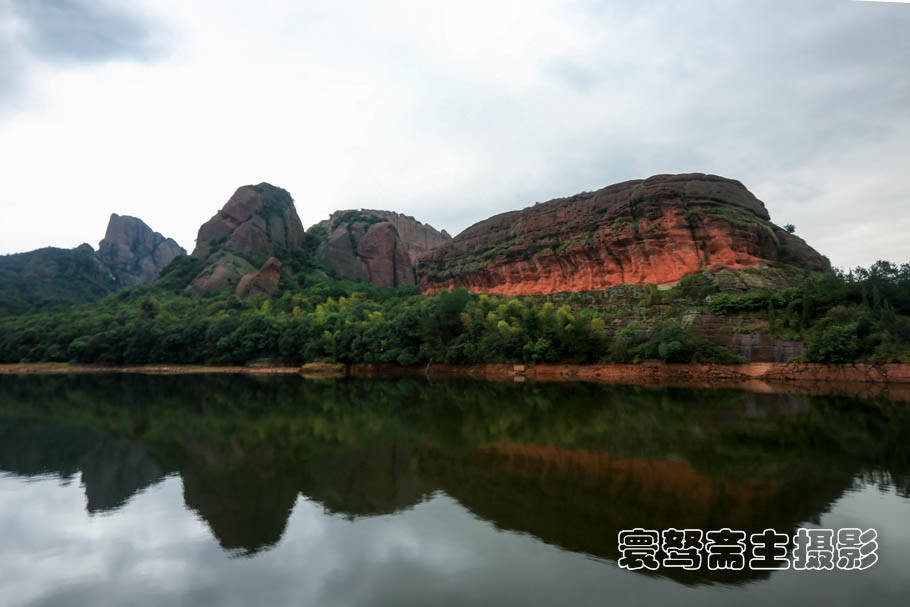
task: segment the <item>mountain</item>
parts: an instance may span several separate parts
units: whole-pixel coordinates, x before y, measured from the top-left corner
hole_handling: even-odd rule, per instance
[[[199,228],[195,249],[189,257],[175,241],[154,231],[138,218],[112,214],[97,254],[87,244],[71,250],[50,248],[0,257],[0,313],[15,313],[50,304],[90,301],[120,288],[154,282],[165,289],[197,296],[228,290],[240,296],[276,294],[284,286],[294,287],[300,274],[323,270],[334,276],[385,286],[419,285],[424,294],[460,284],[473,291],[517,295],[599,290],[621,284],[671,285],[690,272],[707,271],[729,280],[740,280],[723,269],[739,270],[772,265],[821,270],[829,267],[829,261],[796,236],[772,223],[764,204],[737,181],[705,174],[682,174],[629,181],[491,217],[464,230],[455,238],[409,216],[381,209],[340,210],[305,232],[289,192],[267,183],[239,187],[222,208]]]
[[[47,247],[28,252],[0,256],[0,314],[17,314],[51,305],[76,303],[96,300],[116,289],[116,282],[109,270],[96,256],[90,244],[83,244],[73,249]]]
[[[330,271],[341,277],[373,283],[378,286],[393,286],[416,285],[417,279],[414,269],[419,258],[435,248],[450,241],[451,237],[444,231],[440,231],[409,216],[389,211],[363,209],[336,211],[329,219],[312,226],[308,233],[322,241],[316,252],[316,260]]]
[[[200,227],[192,257],[198,270],[187,288],[190,294],[198,296],[226,289],[235,289],[245,275],[255,275],[272,256],[285,261],[292,258],[306,256],[306,235],[289,193],[285,190],[267,183],[239,187],[220,211]]]
[[[155,232],[140,219],[113,213],[109,220],[105,236],[100,242],[97,253],[90,245],[85,243],[73,249],[47,247],[27,252],[0,256],[0,315],[24,313],[50,305],[80,303],[93,301],[121,288],[154,282],[164,267],[177,257],[185,256],[186,252],[172,239]]]
[[[104,239],[99,244],[97,258],[109,268],[117,287],[124,287],[150,283],[155,281],[163,268],[176,257],[187,254],[172,238],[167,238],[149,228],[141,219],[128,216],[122,216],[112,213],[109,221]]]
[[[418,269],[421,291],[431,292],[457,285],[479,292],[519,295],[602,289],[620,284],[637,283],[673,284],[688,273],[711,268],[745,269],[777,263],[818,270],[830,267],[829,261],[799,238],[772,223],[764,204],[739,182],[710,174],[657,175],[644,180],[634,180],[497,215],[472,225],[449,242],[422,256]]]

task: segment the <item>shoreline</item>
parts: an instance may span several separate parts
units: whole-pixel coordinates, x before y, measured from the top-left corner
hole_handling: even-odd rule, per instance
[[[14,363],[12,364],[0,364],[0,375],[53,375],[76,374],[130,374],[163,375],[218,374],[248,374],[261,375],[300,374],[301,366],[234,366],[166,364],[146,365],[102,365],[59,363]]]
[[[882,398],[910,403],[910,363],[825,365],[812,363],[671,364],[647,362],[639,364],[541,364],[537,365],[507,364],[401,366],[393,364],[355,364],[311,363],[301,366],[260,365],[242,366],[176,365],[167,364],[122,366],[57,363],[34,363],[0,364],[0,375],[139,374],[152,375],[231,374],[256,375],[297,375],[310,379],[354,378],[369,379],[387,379],[418,376],[433,380],[462,378],[498,382],[586,382],[629,385],[658,388],[669,387],[740,389],[760,393],[781,393],[811,395],[837,395],[865,398]]]

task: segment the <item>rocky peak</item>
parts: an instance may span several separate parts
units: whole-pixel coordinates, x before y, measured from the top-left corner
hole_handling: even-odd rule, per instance
[[[710,267],[749,268],[778,262],[816,269],[829,268],[829,262],[801,239],[772,224],[765,205],[739,182],[712,174],[656,175],[644,180],[633,180],[491,217],[464,230],[455,239],[423,256],[419,269],[421,288],[425,293],[459,284],[475,291],[518,295],[602,289],[620,284],[639,283],[673,284],[684,275]]]
[[[189,285],[189,291],[196,296],[226,288],[234,288],[245,274],[254,274],[270,257],[283,255],[303,249],[305,233],[290,194],[285,190],[267,183],[240,187],[214,216],[200,227],[192,256],[204,260],[203,269]]]
[[[428,224],[418,221],[414,217],[387,210],[361,209],[360,210],[341,210],[333,212],[328,219],[316,224],[315,228],[320,228],[325,230],[328,235],[334,232],[338,227],[359,219],[368,221],[377,220],[389,222],[394,226],[412,264],[416,266],[417,261],[421,255],[453,239],[445,230],[440,231]]]
[[[378,286],[416,285],[414,269],[419,257],[452,239],[445,231],[440,231],[409,216],[390,211],[362,209],[335,211],[328,219],[313,226],[309,232],[322,238],[323,242],[317,250],[317,260],[340,276],[372,283]]]
[[[219,247],[243,254],[268,257],[280,249],[293,249],[301,246],[304,238],[304,231],[290,195],[286,190],[267,183],[239,187],[220,211],[200,227],[193,256],[206,257]]]
[[[123,287],[150,283],[156,280],[161,270],[177,256],[186,254],[185,250],[172,239],[155,232],[139,218],[112,213],[107,228],[104,238],[100,241],[97,256],[109,269],[118,287]]]

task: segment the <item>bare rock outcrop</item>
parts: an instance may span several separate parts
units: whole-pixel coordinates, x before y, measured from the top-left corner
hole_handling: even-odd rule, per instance
[[[274,257],[270,257],[258,271],[246,274],[240,279],[235,290],[235,294],[240,297],[247,297],[259,295],[269,297],[273,295],[277,290],[282,279],[289,282],[290,278],[282,267],[281,261]]]
[[[324,240],[316,252],[317,259],[321,264],[341,277],[368,282],[380,286],[392,286],[413,285],[417,283],[414,268],[417,261],[422,255],[452,239],[445,231],[441,232],[408,216],[389,211],[365,210],[357,211],[338,211],[332,214],[329,219],[313,226],[308,232]]]
[[[422,292],[430,292],[458,285],[473,291],[516,295],[595,290],[631,283],[673,284],[686,274],[709,268],[750,268],[778,262],[814,269],[828,268],[830,262],[798,237],[773,224],[763,203],[739,182],[710,174],[657,175],[644,180],[635,180],[497,215],[467,228],[454,239],[422,256],[418,270]]]
[[[105,236],[99,243],[99,249],[96,254],[99,260],[108,267],[117,287],[132,286],[154,282],[163,268],[177,256],[186,255],[186,251],[173,240],[154,231],[138,218],[111,213]]]
[[[248,274],[253,274],[272,257],[279,257],[301,250],[305,239],[305,233],[289,193],[285,190],[266,183],[240,187],[222,208],[208,221],[200,227],[192,256],[204,260],[203,268],[190,284],[187,291],[197,296],[229,288],[235,290],[242,277]]]

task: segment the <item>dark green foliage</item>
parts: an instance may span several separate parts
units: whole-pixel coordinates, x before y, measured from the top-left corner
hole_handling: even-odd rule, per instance
[[[658,325],[650,335],[645,337],[627,332],[625,339],[632,341],[638,339],[637,345],[626,345],[624,357],[628,363],[644,360],[660,360],[666,363],[701,362],[733,363],[740,362],[739,357],[729,350],[703,339],[696,338],[691,330],[672,320],[666,320]]]
[[[423,353],[430,359],[445,359],[448,347],[459,336],[463,330],[461,315],[471,298],[470,294],[463,288],[457,288],[451,291],[443,291],[427,300],[420,316],[420,323],[419,330],[423,345]]]
[[[114,280],[109,271],[98,261],[90,245],[84,244],[74,249],[62,249],[50,247],[28,252],[0,256],[0,316],[7,314],[19,314],[49,307],[94,301],[113,291],[115,287]]]
[[[293,204],[293,199],[288,191],[264,182],[251,187],[262,197],[263,203],[262,215],[266,217],[284,215]]]
[[[380,223],[386,220],[371,213],[357,210],[352,210],[343,214],[332,222],[332,227],[333,231],[338,225],[360,222],[370,225],[377,223]]]
[[[53,360],[114,364],[169,363],[221,363],[244,364],[260,360],[295,364],[310,361],[418,363],[434,362],[461,363],[504,362],[595,362],[612,358],[605,318],[591,309],[577,310],[530,298],[472,295],[462,288],[421,297],[413,287],[393,289],[303,274],[300,289],[288,289],[274,299],[241,300],[226,294],[195,300],[155,286],[126,289],[94,305],[75,306],[58,312],[10,317],[0,323],[0,360],[7,362]],[[692,337],[691,332],[662,325],[653,336],[635,335],[632,358],[658,358],[670,362],[706,359],[725,360],[729,358]],[[179,290],[178,277],[189,263],[185,260],[168,267],[164,284]],[[625,349],[617,360],[627,360]]]
[[[182,292],[199,273],[205,265],[205,260],[200,258],[187,255],[182,255],[175,258],[166,266],[162,270],[156,284],[163,289],[176,293]]]
[[[857,333],[858,328],[856,323],[849,323],[844,325],[831,325],[821,331],[816,340],[811,343],[807,352],[807,358],[813,362],[836,363],[850,362],[855,359],[860,349]]]
[[[803,293],[797,288],[789,288],[774,292],[763,291],[738,294],[722,293],[712,296],[708,304],[709,309],[716,314],[730,314],[766,310],[771,306],[778,308],[785,308],[793,302],[802,300]]]
[[[243,300],[226,293],[200,299],[185,297],[183,288],[196,269],[194,258],[180,257],[169,265],[156,285],[128,288],[89,304],[75,304],[0,318],[0,362],[63,361],[115,364],[170,363],[246,364],[258,361],[294,364],[313,361],[419,364],[434,362],[465,364],[496,362],[634,362],[654,359],[666,362],[736,362],[737,356],[725,348],[697,337],[663,299],[668,292],[679,302],[698,300],[713,287],[699,278],[686,279],[672,291],[643,290],[640,300],[631,289],[634,309],[599,309],[596,294],[576,294],[563,298],[474,295],[462,289],[421,296],[415,287],[388,288],[334,279],[300,270],[295,281],[271,299],[255,298]],[[712,295],[708,305],[715,314],[737,314],[766,323],[773,334],[807,342],[806,360],[830,363],[864,360],[879,362],[910,360],[910,264],[899,267],[882,262],[867,270],[817,275],[803,285],[782,290]],[[305,255],[294,269],[307,267]],[[675,303],[683,313],[692,307]]]
[[[910,361],[910,317],[910,264],[898,265],[881,260],[869,268],[857,268],[849,272],[831,271],[813,275],[799,286],[779,291],[759,291],[741,294],[718,294],[711,297],[708,306],[715,314],[745,314],[767,310],[768,329],[771,333],[808,342],[805,359],[813,362],[838,363],[865,360],[876,362]]]
[[[717,288],[713,280],[702,273],[695,273],[684,276],[673,289],[675,295],[681,298],[697,301],[702,301],[707,297],[715,293]]]

